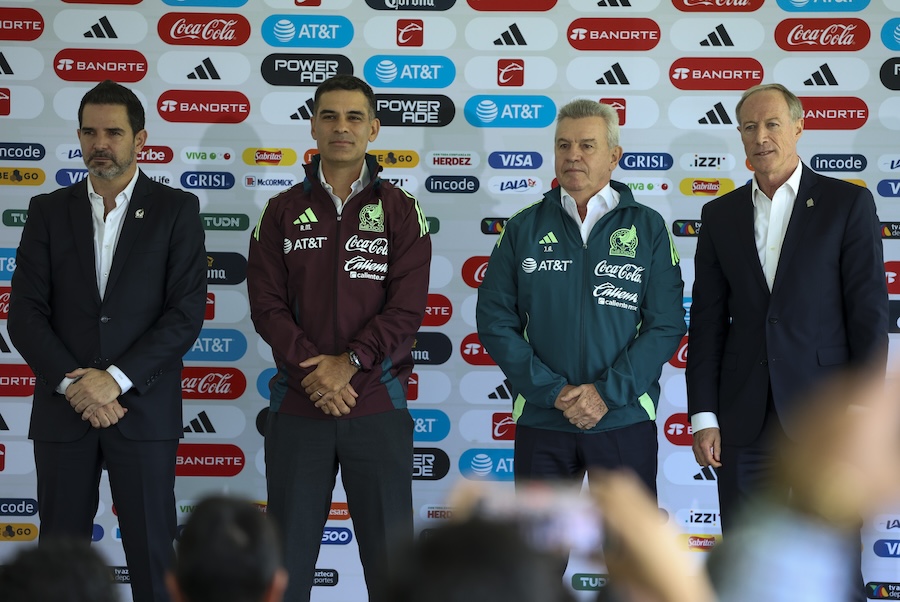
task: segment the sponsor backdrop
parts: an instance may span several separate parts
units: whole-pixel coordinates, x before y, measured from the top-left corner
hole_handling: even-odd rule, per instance
[[[205,328],[184,360],[184,438],[179,454],[177,501],[181,523],[203,494],[225,491],[266,503],[262,436],[272,355],[250,324],[245,282],[248,236],[267,198],[301,180],[301,166],[314,148],[308,125],[314,86],[335,73],[355,73],[375,87],[382,134],[371,147],[390,179],[418,196],[431,224],[434,250],[428,311],[417,342],[409,399],[415,422],[415,511],[418,530],[433,527],[453,514],[446,493],[460,480],[511,482],[513,466],[509,384],[479,343],[474,320],[475,297],[492,246],[510,214],[537,199],[553,182],[552,134],[556,109],[575,96],[601,99],[619,110],[625,154],[615,175],[668,221],[681,255],[689,320],[692,263],[702,204],[744,183],[749,175],[732,114],[741,90],[761,82],[780,81],[798,93],[807,108],[801,155],[815,169],[871,188],[880,209],[894,332],[900,332],[900,233],[900,94],[900,0],[96,0],[9,0],[0,9],[0,299],[0,560],[37,536],[34,465],[27,431],[33,376],[9,341],[5,321],[11,274],[29,197],[86,177],[75,134],[77,102],[94,83],[108,77],[132,86],[147,108],[149,141],[139,161],[149,177],[198,194],[206,228],[210,282]],[[687,339],[663,370],[659,419],[661,504],[683,534],[684,553],[700,561],[720,538],[714,472],[699,469],[691,454],[684,379]],[[335,602],[364,599],[354,531],[340,487],[322,541],[314,599]],[[900,509],[888,510],[864,529],[865,573],[873,598],[899,598]],[[123,583],[128,581],[116,516],[105,480],[93,534]],[[602,569],[576,559],[566,576],[583,597],[607,581]]]

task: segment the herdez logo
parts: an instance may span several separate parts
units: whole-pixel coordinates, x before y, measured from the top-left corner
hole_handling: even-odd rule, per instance
[[[431,481],[443,479],[448,474],[450,467],[450,460],[446,452],[439,448],[425,448],[415,447],[413,454],[413,480],[420,480]]]
[[[675,220],[672,224],[672,232],[675,237],[698,237],[701,226],[701,220],[685,219],[681,219],[679,220]]]
[[[246,378],[240,370],[230,367],[199,367],[189,366],[182,369],[182,391],[184,399],[203,399],[232,400],[242,396],[246,389]]]
[[[182,174],[180,180],[183,187],[189,189],[229,189],[233,187],[235,183],[235,178],[230,172],[209,172],[189,171]]]
[[[684,12],[728,12],[732,13],[745,12],[752,12],[758,10],[763,4],[765,0],[672,0],[673,6],[677,9]],[[804,3],[810,0],[799,0]],[[778,0],[780,6],[783,0]]]
[[[209,284],[233,285],[242,283],[246,278],[247,261],[241,253],[231,252],[207,252],[207,278]]]
[[[811,130],[853,130],[860,129],[867,121],[869,114],[869,110],[865,102],[861,98],[833,96],[835,97],[800,97],[804,112],[804,129]]]
[[[477,153],[460,151],[430,151],[426,157],[426,163],[428,167],[437,168],[474,168],[478,166],[480,162],[480,157]]]
[[[161,117],[169,122],[208,123],[241,123],[250,115],[250,103],[246,96],[239,91],[168,90],[161,95],[157,101],[157,110]]]
[[[660,43],[660,29],[656,21],[648,18],[579,18],[572,22],[567,29],[567,38],[571,46],[577,50],[600,51],[646,51],[654,48]]]
[[[39,143],[23,142],[0,142],[0,161],[40,161],[45,157],[46,153],[45,147]]]
[[[453,7],[457,0],[366,0],[366,4],[371,8],[376,10],[405,11],[411,10],[416,11],[446,11]]]
[[[262,35],[265,42],[274,47],[310,47],[333,48],[346,47],[353,38],[354,30],[352,23],[344,16],[276,14],[268,16],[264,21],[262,27]]]
[[[456,72],[453,61],[443,56],[389,55],[375,55],[366,61],[364,68],[364,76],[367,81],[378,87],[425,88],[443,88],[448,86],[455,80]]]
[[[10,168],[0,167],[0,185],[15,186],[38,186],[43,184],[46,178],[44,171],[37,168]]]
[[[449,97],[442,95],[384,94],[376,94],[376,115],[380,120],[382,126],[442,127],[451,123],[455,116],[455,105]]]
[[[44,30],[44,20],[39,12],[30,8],[0,8],[0,40],[31,41],[40,37]]]
[[[449,321],[453,313],[453,308],[449,299],[445,295],[428,293],[426,309],[423,321],[422,326],[431,327],[443,326]],[[3,288],[0,288],[1,293]]]
[[[229,444],[215,444],[181,443],[178,447],[176,461],[176,476],[208,476],[229,477],[237,475],[243,470],[245,463],[245,455],[239,447]]]
[[[416,336],[411,352],[414,362],[418,365],[439,365],[444,363],[449,359],[452,354],[452,343],[448,337],[442,333],[434,332],[425,332],[419,331]]]
[[[250,37],[251,29],[249,21],[243,16],[239,14],[174,12],[165,14],[159,19],[157,27],[159,37],[166,43],[172,45],[233,46],[243,45]]]
[[[782,49],[788,51],[858,51],[865,47],[870,40],[871,32],[865,21],[854,18],[840,19],[820,18],[818,19],[787,19],[779,23],[775,30],[775,39],[778,46]]]
[[[669,70],[669,77],[672,84],[677,88],[683,90],[744,90],[762,82],[764,71],[762,65],[754,58],[731,58],[705,57],[703,58],[680,58],[673,62]]]
[[[147,60],[140,52],[133,50],[105,50],[93,49],[65,49],[57,53],[53,61],[55,71],[58,77],[66,81],[97,82],[109,79],[124,83],[141,81],[147,74]]]
[[[263,61],[260,68],[262,76],[267,83],[277,86],[316,86],[335,75],[342,74],[353,75],[353,63],[345,56],[337,54],[299,54],[277,53],[268,55]]]
[[[465,105],[464,112],[466,120],[475,127],[520,128],[542,128],[551,125],[555,119],[556,107],[552,100],[547,96],[477,95],[470,98]]]

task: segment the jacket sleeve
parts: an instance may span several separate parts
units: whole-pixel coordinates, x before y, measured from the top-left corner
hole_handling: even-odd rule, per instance
[[[610,367],[594,383],[600,396],[611,409],[637,403],[644,405],[647,401],[645,396],[659,379],[663,365],[671,358],[686,330],[683,305],[683,288],[678,253],[661,217],[657,216],[654,236],[652,241],[653,249],[646,290],[640,309],[640,321],[636,335],[621,352]],[[654,406],[654,415],[658,399],[650,399]]]
[[[386,226],[389,231],[389,262],[385,284],[385,301],[381,311],[370,319],[349,343],[349,348],[357,354],[364,371],[382,362],[385,358],[399,352],[405,355],[422,323],[427,303],[432,247],[426,219],[416,198],[402,190],[396,188],[383,197],[383,203],[397,203],[386,212]]]
[[[479,340],[513,385],[513,389],[529,403],[546,408],[552,408],[559,393],[567,383],[566,378],[553,372],[535,353],[533,348],[526,338],[527,316],[521,316],[518,305],[518,273],[516,269],[515,241],[511,231],[517,226],[510,220],[497,242],[490,257],[486,273],[477,295],[476,318]]]
[[[290,304],[288,290],[288,272],[284,259],[282,230],[279,223],[281,212],[278,206],[278,196],[267,202],[251,237],[248,255],[247,283],[252,322],[257,332],[278,356],[285,358],[289,369],[296,368],[300,362],[320,354],[317,347],[297,324]]]

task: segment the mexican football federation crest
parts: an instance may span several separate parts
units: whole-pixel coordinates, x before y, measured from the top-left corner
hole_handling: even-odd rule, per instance
[[[380,198],[378,203],[364,206],[361,210],[359,216],[359,229],[362,231],[367,231],[380,233],[384,233],[384,216],[382,202]]]
[[[631,258],[635,257],[638,244],[638,238],[636,230],[633,224],[630,229],[622,228],[614,231],[610,238],[610,249],[609,254],[612,256],[622,256]]]

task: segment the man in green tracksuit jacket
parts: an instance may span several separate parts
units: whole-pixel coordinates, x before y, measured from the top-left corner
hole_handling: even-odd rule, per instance
[[[555,145],[555,168],[559,186],[510,218],[492,253],[478,296],[476,315],[480,341],[508,378],[515,396],[513,415],[517,425],[514,468],[516,483],[536,479],[572,479],[580,483],[588,468],[632,468],[655,496],[658,446],[655,420],[662,366],[672,356],[685,332],[683,290],[678,256],[664,220],[656,211],[636,202],[627,186],[609,179],[623,151],[618,144],[618,116],[612,107],[589,100],[576,100],[563,107],[558,114]]]

